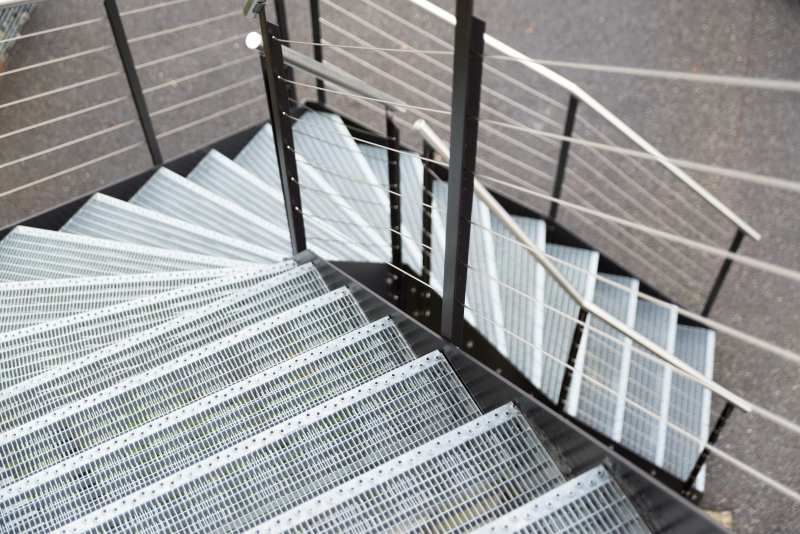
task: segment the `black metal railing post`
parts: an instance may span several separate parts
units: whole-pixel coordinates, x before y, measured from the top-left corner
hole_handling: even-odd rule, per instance
[[[312,39],[314,43],[321,44],[321,34],[319,8],[319,0],[310,0],[311,23],[312,31]],[[326,94],[324,90],[325,84],[321,79],[317,78],[318,96],[317,98],[320,103],[324,104],[326,101]],[[323,61],[323,53],[322,46],[314,46],[314,59],[322,64]]]
[[[561,191],[564,179],[569,153],[571,143],[566,140],[562,141],[552,196],[560,200]],[[566,137],[571,137],[573,130],[576,112],[579,100],[573,95],[570,95],[570,98],[563,135]],[[551,221],[555,220],[558,209],[558,204],[554,202],[551,205],[549,217]]]
[[[702,316],[708,317],[713,305],[731,266],[733,260],[726,258],[720,270],[703,309]],[[729,249],[730,253],[737,253],[745,234],[741,229],[738,229],[733,241]]]
[[[707,443],[714,446],[727,422],[730,418],[734,409],[734,405],[728,402],[724,407],[722,412],[716,423],[714,428],[709,436]],[[702,467],[706,462],[711,452],[708,448],[704,448],[684,486],[681,495],[689,496]]]
[[[478,134],[478,120],[479,116],[485,22],[472,16],[473,0],[458,0],[456,6],[456,19],[452,107],[447,209],[441,333],[443,338],[457,346],[461,345],[463,333],[464,306],[467,278],[472,205]]]
[[[267,21],[265,11],[262,6],[259,16],[264,47],[264,55],[262,59],[262,71],[264,76],[271,121],[279,167],[293,254],[301,252],[306,249],[306,242],[299,185],[290,116],[290,107],[286,84],[283,78],[285,71],[281,43],[277,40],[281,34],[279,27]]]
[[[424,283],[430,284],[431,270],[432,266],[431,261],[432,257],[430,247],[432,247],[432,214],[433,194],[432,196],[433,182],[431,163],[428,161],[423,161],[423,188],[422,197],[423,201],[422,212],[422,232],[421,241],[423,245],[422,250],[422,258],[423,258],[421,278]],[[426,142],[423,143],[423,157],[427,160],[433,159],[434,155],[434,148]]]
[[[392,263],[399,272],[403,272],[402,259],[401,214],[401,183],[399,130],[393,119],[391,111],[386,110],[386,124],[389,189],[392,193],[389,194],[390,210],[390,226],[392,230],[391,235]],[[399,301],[403,296],[402,286],[403,282],[397,273],[393,274],[394,281],[393,292],[395,299]],[[403,302],[398,302],[400,308],[403,309]]]
[[[578,323],[576,323],[571,346],[567,361],[567,365],[562,381],[558,402],[556,408],[559,413],[563,413],[574,373],[572,369],[574,368],[584,329],[584,325],[587,318],[587,311],[582,308],[579,313],[578,319]]]
[[[163,160],[141,86],[126,37],[119,10],[115,0],[104,0],[104,4],[117,47],[145,137],[154,165],[160,165]]]
[[[290,40],[288,26],[286,10],[285,4],[285,0],[275,0],[275,7],[277,23],[281,32],[280,38],[287,41]],[[293,84],[288,84],[288,97],[293,101],[297,101],[296,89]],[[286,66],[285,71],[286,80],[294,81],[293,70],[291,67]],[[284,45],[290,47],[289,42]]]

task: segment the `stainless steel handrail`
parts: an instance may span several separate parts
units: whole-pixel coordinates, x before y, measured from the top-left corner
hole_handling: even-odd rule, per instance
[[[383,92],[356,78],[332,68],[302,54],[282,44],[283,57],[285,64],[293,68],[300,70],[317,78],[342,88],[356,95],[375,100],[384,107],[397,113],[405,113],[407,104],[393,96]],[[247,47],[264,55],[262,36],[259,32],[252,32],[246,36],[245,42]]]
[[[564,275],[536,245],[526,233],[477,178],[474,181],[474,192],[488,207],[499,220],[571,298],[585,311],[604,321],[619,332],[635,341],[674,367],[679,369],[695,382],[721,396],[746,412],[751,412],[753,408],[748,402],[708,378],[655,343],[586,298],[569,281]],[[422,119],[414,122],[414,128],[431,147],[448,163],[450,151],[448,146]]]
[[[575,83],[536,62],[531,58],[486,33],[484,33],[484,43],[505,55],[517,60],[517,64],[524,66],[565,89],[603,117],[618,130],[652,156],[661,164],[686,184],[745,233],[757,241],[761,239],[761,234],[697,182],[682,169],[673,163],[652,145]],[[454,27],[457,21],[455,16],[426,0],[408,0],[408,1]]]

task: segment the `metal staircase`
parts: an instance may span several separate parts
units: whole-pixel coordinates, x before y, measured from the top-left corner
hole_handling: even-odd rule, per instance
[[[554,445],[552,426],[519,403],[477,401],[488,395],[449,348],[420,341],[436,337],[349,281],[325,261],[391,261],[389,199],[355,183],[388,186],[386,150],[353,140],[339,115],[313,111],[300,118],[331,131],[312,129],[298,120],[294,128],[310,248],[321,257],[300,254],[293,260],[270,124],[261,129],[233,161],[211,149],[185,178],[162,167],[127,202],[97,193],[57,232],[18,227],[0,242],[1,359],[0,424],[0,529],[5,532],[330,532],[334,531],[493,532],[646,532],[661,521],[636,512],[635,476],[613,458],[577,472],[571,466],[597,444],[585,444],[580,453]],[[509,232],[476,196],[472,218],[498,235],[473,233],[470,261],[489,277],[469,276],[466,320],[553,402],[558,400],[572,332],[579,308],[530,256],[500,239]],[[687,477],[699,452],[694,442],[625,404],[632,397],[700,436],[708,433],[710,392],[633,352],[630,340],[620,355],[595,338],[582,338],[565,412],[680,477]],[[597,279],[598,253],[548,242],[544,221],[515,217],[538,246],[557,259],[569,280],[593,301],[710,377],[713,366],[713,332],[677,324],[678,318]],[[424,173],[420,160],[407,153],[400,158],[404,194],[422,202]],[[402,234],[422,236],[422,211],[405,202]],[[402,241],[410,268],[421,272],[424,254],[411,240]],[[434,249],[444,250],[444,219],[434,209],[431,236]],[[353,241],[337,240],[326,220],[348,221]],[[433,256],[430,277],[433,288],[442,289],[443,258]],[[445,209],[447,182],[434,183],[434,208]],[[580,377],[599,375],[615,396]],[[613,280],[636,290],[638,280],[611,275]],[[522,300],[509,287],[539,297],[539,303]],[[541,349],[533,348],[508,332],[522,332]]]

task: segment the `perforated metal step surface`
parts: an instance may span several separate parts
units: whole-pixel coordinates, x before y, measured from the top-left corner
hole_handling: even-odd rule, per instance
[[[124,433],[105,444],[84,450],[79,457],[65,464],[58,464],[37,475],[38,484],[17,483],[2,494],[5,501],[1,506],[14,512],[6,514],[5,526],[13,531],[35,531],[54,528],[96,510],[178,472],[199,477],[202,471],[198,462],[216,455],[225,458],[236,453],[236,446],[289,419],[297,420],[300,412],[314,408],[331,411],[330,403],[335,397],[389,372],[406,373],[395,369],[415,358],[390,319],[383,319],[311,351],[304,353],[215,393],[206,400],[196,401],[156,419],[152,423]],[[394,410],[401,416],[413,408],[401,399],[393,399]],[[196,523],[209,514],[198,506],[193,506],[190,521]],[[342,433],[322,427],[318,430],[327,431],[328,440]],[[85,494],[89,487],[95,498],[87,501]],[[352,449],[354,434],[347,439],[350,445],[342,453]],[[391,412],[390,406],[379,406],[384,413]],[[293,471],[277,462],[285,474]],[[372,406],[387,399],[384,395],[380,400],[373,399]],[[257,468],[259,463],[250,461],[250,470]],[[284,449],[283,457],[288,458],[306,455],[287,455]],[[463,406],[447,408],[457,413]],[[222,486],[222,481],[216,480],[214,486]],[[283,489],[290,493],[300,488]],[[309,423],[307,415],[299,420]],[[327,445],[317,439],[315,445]],[[162,531],[170,530],[162,522]],[[339,404],[337,414],[344,414]],[[343,416],[353,417],[352,410]],[[288,443],[297,443],[296,437]]]
[[[295,263],[290,262],[275,269],[273,265],[262,269],[248,269],[238,270],[228,277],[214,280],[136,300],[5,333],[0,335],[0,390],[28,381],[47,371],[80,359],[113,343],[127,339],[139,333],[203,307],[275,276]]]
[[[272,187],[249,171],[224,156],[215,150],[211,150],[187,177],[188,180],[201,186],[210,191],[235,203],[251,213],[265,219],[288,232],[282,191]],[[344,242],[317,220],[310,218],[304,221],[306,233],[307,244],[309,248],[328,261],[369,261],[367,257],[356,248]]]
[[[253,533],[282,532],[335,532],[367,528],[374,531],[435,532],[467,532],[510,511],[565,481],[526,422],[513,405],[509,404],[487,414],[353,479],[348,482],[249,531]]]
[[[475,534],[524,534],[545,533],[574,534],[644,534],[649,532],[642,520],[608,472],[603,466],[598,466],[494,521],[474,531]]]
[[[242,270],[229,268],[194,271],[184,271],[128,275],[0,283],[0,332],[8,332],[26,327],[112,306],[208,281],[234,275]],[[293,261],[266,267],[253,267],[252,271],[264,271],[280,266],[293,266]]]
[[[139,245],[110,240],[17,226],[0,243],[0,282],[10,282],[31,280],[120,275],[131,274],[253,266],[252,262]]]
[[[146,209],[97,193],[62,227],[61,232],[71,233],[144,245],[195,253],[200,253],[245,261],[273,263],[285,259],[287,255],[256,246],[232,237],[216,232]]]
[[[149,423],[164,413],[183,406],[322,344],[367,323],[347,290],[337,290],[299,307],[247,328],[205,347],[183,352],[179,357],[158,360],[159,366],[149,365],[130,378],[105,385],[104,390],[61,408],[28,424],[20,426],[0,436],[0,448],[7,483],[34,473],[77,454],[82,450],[112,438],[134,427]],[[55,434],[62,438],[57,442],[52,439]]]

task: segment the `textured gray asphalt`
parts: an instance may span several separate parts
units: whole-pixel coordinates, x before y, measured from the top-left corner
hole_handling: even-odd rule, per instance
[[[800,3],[796,0],[598,0],[591,3],[579,0],[477,0],[476,14],[487,21],[488,32],[532,57],[589,63],[800,80]],[[796,180],[800,174],[800,94],[555,69],[584,88],[667,155]],[[571,157],[565,198],[618,214],[615,207],[646,224],[674,229],[687,236],[727,248],[735,229],[654,164],[638,166],[619,156],[602,157],[578,148]],[[560,210],[559,222],[688,309],[700,309],[719,265],[718,260]],[[800,350],[800,289],[796,283],[735,264],[714,308],[711,317],[795,351]],[[795,195],[711,176],[690,173],[764,235],[760,243],[746,238],[742,253],[794,269],[800,268],[800,216]],[[718,334],[714,378],[738,394],[797,423],[800,410],[800,371],[797,366]],[[800,506],[718,459],[711,457],[703,507],[734,512],[734,530],[743,533],[800,533]],[[759,418],[737,412],[718,443],[727,452],[793,488],[800,489],[800,439]],[[5,224],[150,165],[147,150],[143,147],[0,200],[0,224]],[[548,102],[487,70],[484,83],[514,103],[485,92],[483,101],[504,115],[532,127],[560,133],[568,95],[519,67],[489,59],[488,63],[554,100]],[[378,87],[419,106],[440,107],[436,101],[449,103],[449,92],[434,82],[451,83],[446,71],[411,56],[402,58],[430,76],[426,79],[373,52],[350,52],[368,63],[360,64],[328,49],[325,57]],[[0,139],[0,164],[135,118],[134,106],[129,100],[38,130]],[[482,148],[480,157],[536,188],[549,192],[559,146],[515,132],[481,130],[481,140],[540,172],[535,174]],[[5,190],[142,140],[138,126],[131,125],[92,141],[0,170],[0,190]],[[121,68],[113,49],[54,68],[48,67],[0,77],[0,104]],[[25,105],[0,108],[0,134],[127,94],[125,79],[121,77]],[[131,45],[137,64],[256,29],[254,24],[235,17]],[[109,29],[103,24],[30,40],[13,51],[7,70],[113,42]],[[196,0],[125,18],[129,38],[241,9],[240,1]],[[163,139],[162,149],[168,158],[266,117],[263,104],[226,114]],[[260,74],[255,61],[248,61],[216,75],[201,77],[156,91],[147,97],[152,112]],[[232,43],[141,70],[143,87],[150,87],[248,55]],[[259,95],[262,87],[256,82],[154,118],[157,131],[163,133]],[[98,0],[60,0],[39,5],[25,31],[29,32],[105,15]],[[421,50],[442,47],[355,0],[339,0],[336,4]],[[453,30],[399,0],[379,0],[382,5],[450,43]],[[378,46],[397,46],[322,2],[323,19]],[[310,41],[306,1],[288,0],[292,39]],[[383,117],[343,98],[330,96],[332,105],[380,129]],[[583,106],[578,115],[620,146],[635,148]],[[341,32],[324,24],[323,35],[333,43],[354,44]],[[447,116],[427,112],[429,120],[446,139]],[[513,194],[541,212],[548,205],[532,195]],[[575,132],[591,140],[604,140],[580,120]],[[159,2],[139,0],[119,4],[122,11]],[[412,145],[420,144],[405,127],[401,136]],[[399,77],[408,87],[399,87],[386,76]],[[482,117],[505,121],[483,108]],[[518,105],[534,109],[540,116],[526,114]],[[436,3],[452,11],[451,0]],[[484,165],[482,172],[500,177]]]

